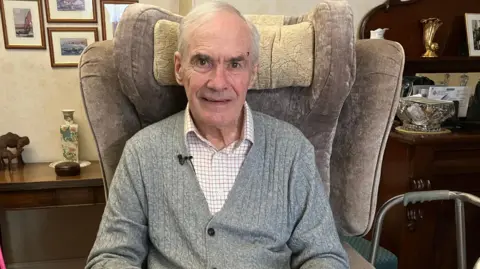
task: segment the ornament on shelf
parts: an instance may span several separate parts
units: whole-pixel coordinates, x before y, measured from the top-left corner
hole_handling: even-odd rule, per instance
[[[436,18],[430,18],[426,19],[422,19],[421,22],[423,25],[423,41],[425,48],[426,51],[422,57],[429,58],[431,58],[438,57],[437,52],[439,49],[439,44],[435,42],[434,43],[434,39],[435,35],[439,28],[443,23],[440,19]]]
[[[467,74],[463,74],[460,78],[461,79],[460,84],[460,86],[465,87],[466,87],[469,81],[469,76]]]
[[[440,86],[449,86],[450,80],[451,75],[449,73],[445,73],[447,74],[444,74],[444,80],[439,83]]]
[[[0,136],[0,170],[4,169],[7,165],[9,170],[11,169],[12,160],[17,159],[17,165],[21,166],[25,164],[22,157],[22,154],[25,146],[30,144],[30,139],[26,136],[22,137],[14,133],[8,132],[7,134]],[[10,151],[8,148],[15,149],[15,152]],[[6,159],[7,163],[4,162]]]
[[[75,111],[72,109],[64,109],[62,111],[64,119],[64,124],[60,125],[61,141],[61,146],[63,154],[63,160],[71,162],[79,162],[79,158],[78,155],[79,151],[78,134],[79,129],[78,128],[78,124],[74,123],[73,116]]]
[[[74,122],[74,114],[75,110],[71,109],[65,109],[61,111],[63,112],[64,123],[60,125],[61,142],[62,156],[62,160],[56,161],[49,164],[49,167],[54,168],[61,163],[62,166],[69,165],[73,165],[72,162],[78,164],[80,168],[86,167],[92,163],[88,161],[83,161],[79,160],[79,128],[78,124]]]
[[[370,39],[384,39],[384,36],[387,30],[390,30],[387,28],[383,28],[385,29],[379,28],[378,29],[370,31]]]

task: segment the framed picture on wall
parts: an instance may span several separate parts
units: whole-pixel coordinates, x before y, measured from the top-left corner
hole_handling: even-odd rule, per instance
[[[23,0],[19,1],[5,0],[0,0],[0,10],[2,22],[5,48],[10,49],[46,49],[46,47],[42,7],[40,0]]]
[[[95,0],[45,0],[46,11],[47,17],[47,22],[52,23],[96,23],[97,21],[96,4]]]
[[[48,35],[50,54],[51,67],[77,67],[83,50],[89,45],[97,41],[98,41],[98,28],[69,28],[65,27],[59,28],[54,28],[48,27]]]
[[[480,56],[480,14],[467,13],[465,16],[466,18],[466,29],[468,41],[469,53],[470,56]]]
[[[110,40],[114,37],[116,29],[121,17],[127,6],[131,4],[138,3],[138,1],[133,1],[111,0],[102,0],[101,3],[101,9],[102,31],[102,36],[103,40]]]

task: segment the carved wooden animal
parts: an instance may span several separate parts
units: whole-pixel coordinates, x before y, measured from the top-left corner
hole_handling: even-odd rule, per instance
[[[4,159],[7,159],[8,163],[8,169],[11,170],[11,164],[13,159],[17,158],[17,154],[15,154],[9,150],[7,149],[3,149],[1,150],[0,151],[0,169],[6,168],[5,167],[6,163],[5,165]]]
[[[29,138],[25,136],[21,137],[18,135],[10,132],[6,134],[1,136],[0,137],[0,169],[3,169],[5,166],[4,159],[8,160],[9,169],[12,159],[17,158],[17,163],[20,165],[25,165],[22,156],[23,148],[30,143]],[[8,150],[8,148],[16,148],[16,154]]]

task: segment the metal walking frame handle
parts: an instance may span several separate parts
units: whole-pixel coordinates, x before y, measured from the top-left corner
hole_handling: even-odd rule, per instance
[[[375,263],[377,252],[379,246],[380,236],[384,218],[387,211],[391,209],[394,206],[399,204],[403,201],[404,206],[410,204],[440,200],[455,200],[456,233],[457,249],[457,259],[458,269],[466,269],[466,248],[465,229],[464,206],[464,202],[468,202],[480,207],[480,198],[471,194],[453,191],[443,190],[436,190],[434,191],[425,191],[411,192],[396,196],[387,201],[380,209],[377,215],[374,225],[373,242],[369,257],[369,261],[373,266]]]

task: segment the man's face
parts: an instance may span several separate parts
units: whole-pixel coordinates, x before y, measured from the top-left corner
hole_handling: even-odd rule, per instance
[[[257,67],[253,65],[251,54],[251,40],[250,31],[247,24],[236,15],[228,12],[221,12],[214,15],[212,19],[187,34],[189,44],[182,56],[179,52],[175,53],[175,70],[177,78],[177,82],[185,87],[191,113],[196,123],[219,128],[236,123],[240,118],[247,91],[252,81]]]

